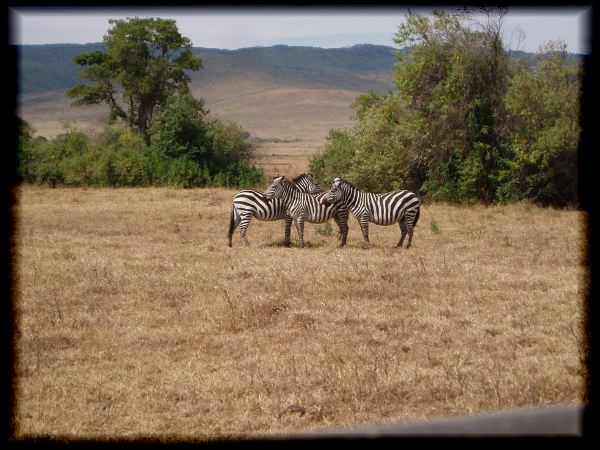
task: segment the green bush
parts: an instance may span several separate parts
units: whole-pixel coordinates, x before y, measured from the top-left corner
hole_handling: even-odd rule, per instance
[[[114,187],[125,186],[145,186],[153,184],[153,162],[150,150],[144,145],[142,137],[135,131],[123,126],[110,126],[99,136],[96,146],[92,152],[94,163],[95,184]]]
[[[264,172],[260,169],[250,165],[245,161],[242,161],[230,164],[226,170],[219,172],[213,176],[208,184],[213,187],[234,187],[247,188],[259,185],[264,185],[265,181]]]
[[[19,173],[23,175],[28,179],[40,183],[47,183],[53,186],[60,184],[76,185],[81,181],[90,177],[89,159],[87,155],[90,149],[90,142],[88,137],[81,132],[71,127],[66,127],[66,133],[50,141],[36,140],[31,139],[21,147],[22,151],[19,157],[20,163]],[[82,166],[79,174],[74,173],[79,172],[78,165]],[[27,163],[27,168],[22,164]]]
[[[65,185],[70,186],[93,185],[98,183],[95,171],[94,156],[91,152],[86,152],[81,154],[77,154],[63,160],[62,164],[63,180]]]
[[[177,186],[185,188],[188,188],[200,185],[199,178],[200,180],[200,166],[194,161],[189,160],[185,156],[171,161],[168,165],[167,179],[165,180],[165,184],[173,186]]]
[[[149,130],[151,145],[166,157],[177,159],[183,157],[198,162],[211,159],[212,147],[210,136],[210,123],[206,119],[207,111],[202,100],[195,99],[190,94],[172,99],[164,108],[157,112],[154,116]]]
[[[253,146],[249,141],[245,132],[236,124],[213,121],[202,125],[196,131],[203,130],[204,136],[194,141],[180,142],[178,153],[165,148],[167,137],[175,134],[163,133],[160,138],[156,138],[151,146],[146,146],[141,135],[136,131],[121,125],[110,125],[93,141],[83,133],[71,127],[66,127],[66,133],[52,140],[32,139],[30,127],[24,121],[18,144],[18,176],[25,181],[49,184],[53,186],[60,184],[71,186],[134,186],[167,185],[183,187],[217,186],[245,188],[265,183],[264,173],[244,160],[252,154]],[[204,141],[205,147],[200,151],[193,146]],[[194,133],[184,135],[186,140]],[[180,119],[186,115],[174,115]],[[179,112],[179,104],[174,111]]]

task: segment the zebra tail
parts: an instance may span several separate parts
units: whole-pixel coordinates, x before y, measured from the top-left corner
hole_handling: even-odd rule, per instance
[[[417,209],[416,216],[415,214],[415,219],[413,225],[413,229],[416,226],[419,219],[420,213],[420,204]]]
[[[235,217],[237,213],[236,209],[235,211],[235,207],[232,203],[230,218],[230,221],[228,234],[228,238],[231,242],[231,239],[233,234],[235,223]]]

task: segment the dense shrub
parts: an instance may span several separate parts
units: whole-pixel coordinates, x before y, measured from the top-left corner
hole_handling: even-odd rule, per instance
[[[310,160],[310,169],[314,176],[323,183],[330,185],[335,177],[351,177],[350,169],[352,165],[355,151],[355,143],[351,132],[346,130],[339,130],[331,129],[327,138],[327,142],[322,150],[314,154]]]
[[[395,40],[398,45],[412,45],[411,51],[399,53],[394,75],[395,89],[384,95],[371,93],[361,94],[354,103],[354,126],[349,130],[331,130],[325,147],[310,159],[310,170],[327,184],[338,176],[347,177],[363,190],[381,192],[403,188],[415,191],[422,197],[457,203],[474,202],[499,203],[526,199],[542,205],[567,206],[577,204],[577,152],[580,132],[579,117],[581,66],[575,58],[569,58],[564,43],[552,41],[535,56],[535,66],[528,60],[510,62],[501,40],[502,9],[495,15],[488,10],[487,19],[474,28],[463,23],[464,16],[437,12],[430,18],[411,13],[400,27]]]
[[[182,157],[198,162],[213,159],[210,135],[211,124],[206,119],[207,111],[202,100],[196,99],[189,95],[176,97],[154,115],[149,129],[151,145],[165,156],[176,159]]]
[[[264,183],[263,171],[251,165],[245,160],[252,154],[253,148],[243,130],[236,125],[213,121],[195,127],[195,132],[190,131],[189,116],[176,114],[163,123],[164,129],[154,128],[153,141],[150,146],[146,146],[142,137],[137,131],[122,125],[107,126],[103,132],[93,140],[80,131],[68,126],[66,133],[52,140],[31,138],[31,130],[23,128],[19,138],[18,159],[18,174],[22,180],[55,186],[59,184],[70,186],[109,186],[113,187],[162,185],[177,186],[185,188],[207,186],[247,187]],[[189,131],[177,134],[177,119],[182,121],[180,131]],[[178,114],[181,104],[173,108]]]

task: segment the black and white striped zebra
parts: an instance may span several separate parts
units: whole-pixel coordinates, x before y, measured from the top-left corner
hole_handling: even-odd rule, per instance
[[[335,220],[340,230],[341,238],[341,246],[346,245],[348,229],[347,221],[349,213],[349,209],[340,202],[334,202],[328,205],[324,204],[322,201],[324,194],[312,195],[303,192],[293,183],[288,180],[283,175],[274,178],[273,182],[265,192],[266,199],[279,199],[284,205],[289,215],[296,225],[298,233],[300,247],[304,247],[303,230],[304,232],[304,222],[319,223],[323,223],[332,218]]]
[[[418,221],[420,213],[420,201],[414,193],[406,190],[402,190],[379,194],[359,191],[352,183],[336,177],[330,190],[324,194],[324,203],[328,204],[341,202],[349,208],[360,224],[364,240],[363,247],[369,247],[368,230],[368,223],[372,222],[379,225],[390,225],[399,222],[401,234],[397,247],[402,247],[406,235],[408,235],[407,249],[411,246],[414,228]]]
[[[286,245],[289,245],[289,238],[292,219],[286,216],[286,210],[280,200],[276,199],[272,200],[268,200],[262,192],[247,189],[239,192],[234,197],[232,201],[230,220],[230,224],[228,234],[228,245],[232,247],[232,237],[235,230],[239,225],[241,235],[246,245],[250,245],[246,235],[248,227],[253,216],[261,221],[272,221],[285,219],[285,227]],[[311,173],[304,173],[293,179],[293,183],[303,192],[315,194],[320,193],[320,187]]]

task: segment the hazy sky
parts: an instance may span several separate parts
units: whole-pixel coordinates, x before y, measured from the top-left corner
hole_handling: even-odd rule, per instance
[[[175,19],[180,33],[192,40],[194,47],[233,49],[256,46],[268,46],[278,44],[315,46],[327,48],[349,46],[361,43],[395,46],[392,39],[399,25],[405,18],[406,8],[338,9],[281,9],[277,10],[177,8],[161,9],[149,8],[105,9],[81,7],[77,9],[39,8],[35,9],[15,8],[10,9],[11,43],[18,44],[79,43],[101,42],[109,27],[109,18],[144,17],[158,17]],[[518,45],[518,49],[532,52],[538,50],[541,44],[549,40],[563,39],[567,44],[567,51],[578,53],[590,53],[590,8],[576,7],[549,8],[511,9],[504,22],[504,44],[512,49],[517,48],[518,28],[525,33],[525,40]],[[432,9],[416,9],[420,13],[426,13]]]

